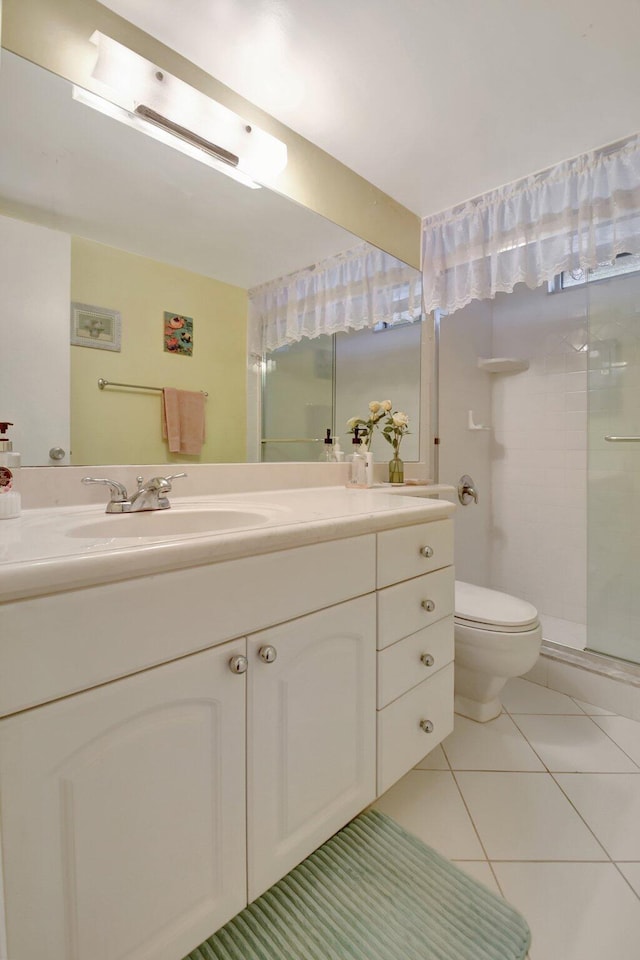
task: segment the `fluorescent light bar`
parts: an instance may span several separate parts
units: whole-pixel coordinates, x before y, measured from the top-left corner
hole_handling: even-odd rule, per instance
[[[73,99],[150,137],[204,164],[252,189],[260,189],[260,185],[228,163],[219,159],[190,140],[183,139],[159,125],[152,124],[138,115],[131,113],[119,106],[82,88],[73,86]]]
[[[142,104],[136,107],[135,113],[139,116],[185,141],[212,155],[217,159],[234,167],[239,165],[239,157],[219,146],[208,141],[183,127],[164,117],[145,105]]]
[[[211,155],[224,164],[230,164],[240,173],[253,180],[268,182],[282,172],[287,162],[287,149],[285,144],[264,131],[248,123],[229,109],[110,38],[96,31],[90,39],[97,46],[97,58],[92,74],[92,88],[105,99],[124,109],[128,114],[136,114],[177,138]]]

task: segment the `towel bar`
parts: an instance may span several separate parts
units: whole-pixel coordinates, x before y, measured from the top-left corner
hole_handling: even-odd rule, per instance
[[[134,384],[109,381],[103,378],[99,378],[97,382],[99,389],[103,390],[107,386],[124,387],[134,389],[138,389],[150,391],[162,392],[164,388]],[[208,391],[200,391],[206,397],[208,397]]]

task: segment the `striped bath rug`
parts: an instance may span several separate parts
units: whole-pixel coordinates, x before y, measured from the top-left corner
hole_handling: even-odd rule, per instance
[[[524,960],[531,941],[527,923],[514,909],[383,814],[372,810],[359,816],[196,949],[184,960]]]

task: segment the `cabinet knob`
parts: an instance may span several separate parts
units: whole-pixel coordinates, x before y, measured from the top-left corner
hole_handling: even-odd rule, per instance
[[[433,612],[435,609],[435,602],[430,599],[426,599],[421,602],[421,606],[425,611],[429,612]]]
[[[434,724],[430,720],[422,719],[419,724],[420,727],[424,732],[429,734],[433,732],[434,728]]]
[[[425,667],[430,667],[434,665],[434,657],[430,654],[424,653],[420,656],[420,660]]]
[[[273,663],[277,658],[277,651],[275,647],[270,645],[267,645],[260,648],[258,652],[261,659],[266,663]]]
[[[419,551],[420,555],[425,558],[428,559],[432,558],[434,554],[434,551],[432,547],[428,545],[424,545],[426,546],[421,547]]]
[[[248,658],[242,655],[232,657],[229,661],[229,669],[236,674],[242,674],[246,672],[248,668]]]

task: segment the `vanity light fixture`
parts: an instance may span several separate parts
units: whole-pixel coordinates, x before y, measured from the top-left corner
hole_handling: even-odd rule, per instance
[[[287,147],[283,142],[244,120],[229,109],[110,38],[97,31],[90,37],[97,49],[97,58],[92,73],[92,91],[74,86],[73,98],[149,135],[253,188],[276,177],[287,164]]]

